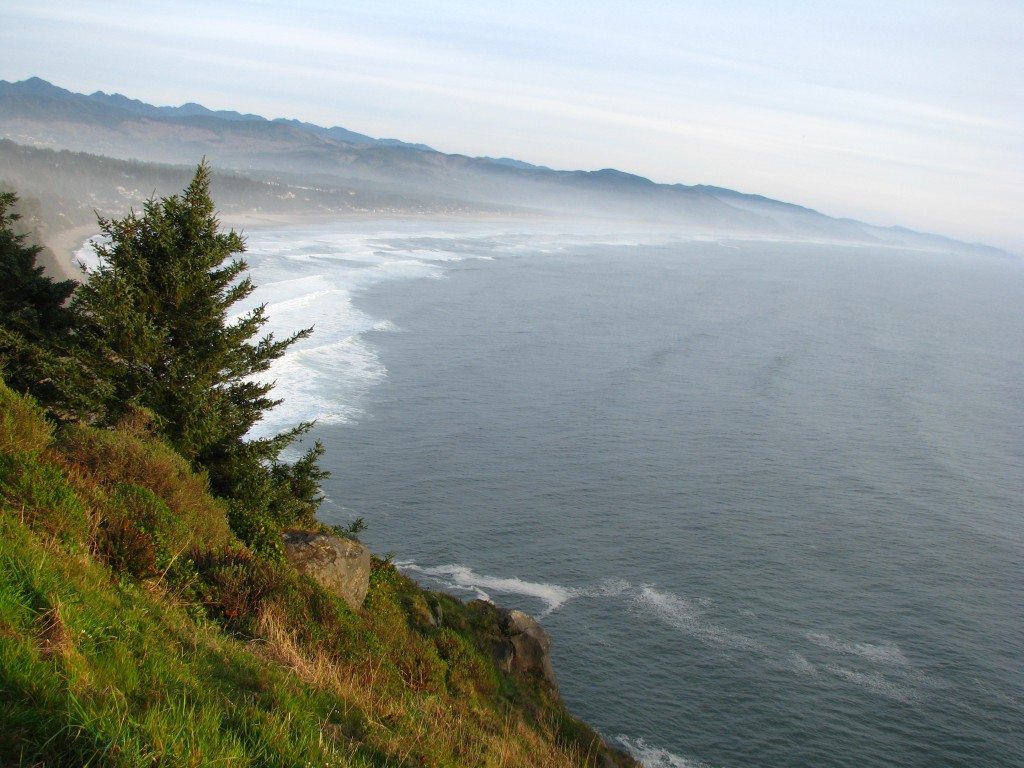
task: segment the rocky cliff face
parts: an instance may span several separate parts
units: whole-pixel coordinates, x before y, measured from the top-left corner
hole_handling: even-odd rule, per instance
[[[495,650],[495,658],[499,667],[504,672],[518,676],[539,676],[554,692],[558,691],[557,681],[550,657],[552,641],[550,636],[533,617],[519,610],[501,610],[501,624],[504,636],[497,644]]]

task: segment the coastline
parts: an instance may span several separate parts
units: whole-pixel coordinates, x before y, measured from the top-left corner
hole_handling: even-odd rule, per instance
[[[547,216],[529,213],[496,214],[492,213],[474,214],[396,211],[355,212],[275,213],[247,210],[235,212],[219,211],[218,218],[223,227],[232,229],[244,237],[247,232],[329,225],[333,223],[385,221],[413,221],[470,222],[493,223],[553,221],[589,221],[589,217],[567,216]],[[80,282],[86,281],[86,273],[75,262],[75,254],[91,238],[100,234],[98,225],[94,223],[59,231],[45,237],[38,261],[47,275],[57,280],[71,279]]]
[[[91,239],[100,234],[98,225],[84,225],[52,234],[45,242],[44,249],[39,255],[38,262],[51,277],[58,280],[72,279],[82,283],[87,279],[87,273],[75,263],[76,254]],[[423,220],[429,217],[401,216],[355,216],[339,217],[307,216],[303,217],[263,215],[256,212],[222,216],[221,223],[224,228],[231,228],[244,235],[244,230],[254,231],[329,224],[333,222],[377,221],[384,219]],[[601,765],[616,766],[641,765],[625,747],[602,737],[604,750]],[[553,667],[547,650],[542,653],[537,652],[538,663],[548,674],[558,706],[565,706],[558,691]],[[530,637],[536,634],[545,639],[543,644],[550,646],[550,641],[545,630],[531,617],[525,617],[531,622]],[[451,216],[449,220],[470,220],[471,217]],[[589,728],[584,721],[579,720],[583,728]]]
[[[61,231],[47,238],[42,251],[37,259],[47,275],[57,280],[74,280],[78,282],[85,282],[86,274],[75,262],[75,254],[90,238],[99,234],[97,225],[89,224]]]

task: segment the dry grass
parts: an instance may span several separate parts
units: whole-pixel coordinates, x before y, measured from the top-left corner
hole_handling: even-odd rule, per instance
[[[37,621],[38,627],[37,634],[40,652],[45,659],[57,655],[64,656],[68,655],[71,649],[70,636],[64,619],[62,615],[61,604],[58,602],[48,610],[40,614]]]
[[[286,668],[304,683],[333,694],[343,703],[345,718],[355,715],[366,724],[361,734],[335,726],[328,729],[328,738],[344,737],[399,757],[401,765],[474,765],[483,768],[567,768],[588,764],[583,755],[556,745],[552,728],[538,729],[524,720],[520,714],[503,713],[484,707],[468,705],[465,700],[407,690],[404,696],[396,697],[381,678],[379,666],[372,661],[341,663],[322,650],[305,650],[274,608],[268,607],[260,615],[258,624],[260,639],[252,643],[258,654]]]

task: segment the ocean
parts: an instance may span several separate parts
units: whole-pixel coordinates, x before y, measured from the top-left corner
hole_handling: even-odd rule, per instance
[[[391,220],[247,233],[247,260],[275,332],[282,334],[313,324],[316,330],[272,370],[284,403],[258,428],[266,434],[315,417],[331,475],[321,518],[333,524],[365,518],[364,542],[426,586],[536,615],[554,638],[553,662],[569,709],[653,768],[687,766],[1023,766],[1024,743],[1024,262],[1016,259],[843,243],[703,237],[676,232],[548,223]]]

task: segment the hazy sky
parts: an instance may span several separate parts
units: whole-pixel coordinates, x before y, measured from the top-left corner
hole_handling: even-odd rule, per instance
[[[612,3],[601,0],[505,0],[499,2],[295,0],[286,2],[106,0],[0,0],[0,79],[19,80],[35,75],[72,90],[117,92],[162,106],[196,101],[208,106],[340,126],[371,135],[426,143],[444,152],[511,157],[561,169],[619,168],[660,182],[717,185],[766,195],[882,225],[897,224],[1024,250],[1024,0],[637,0]]]

